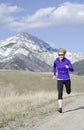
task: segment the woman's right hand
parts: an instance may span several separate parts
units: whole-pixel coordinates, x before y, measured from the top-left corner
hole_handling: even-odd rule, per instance
[[[54,74],[53,79],[56,79],[56,76]]]

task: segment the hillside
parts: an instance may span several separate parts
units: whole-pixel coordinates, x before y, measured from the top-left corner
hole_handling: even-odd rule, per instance
[[[52,66],[54,61],[57,56],[57,48],[54,48],[49,45],[50,44],[30,34],[24,32],[20,32],[22,33],[19,33],[14,36],[8,38],[2,41],[0,41],[0,69],[18,70],[23,70],[35,72],[47,72],[52,71]],[[72,61],[70,62],[74,63],[83,59],[84,59],[84,54],[82,53],[73,53],[67,52],[66,58],[67,57]]]
[[[82,60],[73,64],[75,72],[75,74],[82,75],[84,75],[84,60]]]
[[[43,41],[38,38],[27,33],[18,33],[17,35],[6,39],[2,41],[0,41],[0,69],[8,69],[19,70],[36,71],[36,72],[41,71],[41,72],[44,71],[50,71],[52,70],[50,61],[53,60],[53,53],[56,53],[57,50],[52,48],[49,44]],[[47,58],[48,56],[49,58],[49,59]]]

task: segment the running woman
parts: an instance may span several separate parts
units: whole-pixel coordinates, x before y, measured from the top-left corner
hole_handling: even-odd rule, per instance
[[[57,79],[57,83],[58,97],[58,103],[59,109],[57,110],[61,113],[62,113],[62,109],[63,95],[63,86],[65,85],[66,90],[67,94],[70,94],[71,92],[71,81],[69,73],[69,71],[72,71],[73,73],[74,70],[72,65],[70,61],[70,60],[65,57],[66,53],[66,50],[61,48],[59,48],[58,51],[58,56],[54,62],[53,65],[53,70],[54,76],[53,74],[53,79]]]

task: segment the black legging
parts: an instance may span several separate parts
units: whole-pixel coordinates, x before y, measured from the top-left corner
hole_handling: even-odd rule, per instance
[[[58,94],[58,99],[62,99],[63,93],[63,87],[65,84],[67,94],[70,94],[71,92],[71,80],[70,79],[68,80],[57,80],[57,84]]]

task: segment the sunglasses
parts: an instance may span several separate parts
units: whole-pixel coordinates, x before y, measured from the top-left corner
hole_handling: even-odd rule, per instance
[[[58,54],[58,56],[64,56],[64,54]]]

